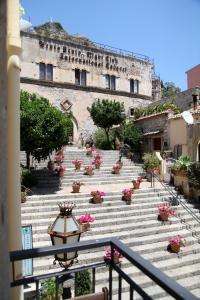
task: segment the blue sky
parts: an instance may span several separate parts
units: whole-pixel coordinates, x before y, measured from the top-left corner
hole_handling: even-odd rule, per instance
[[[89,38],[94,41],[119,48],[147,55],[154,60],[156,73],[160,76],[163,81],[172,81],[183,90],[187,89],[186,75],[185,71],[200,63],[200,0],[96,0],[78,0],[74,1],[70,0],[21,0],[21,3],[24,8],[26,13],[25,18],[30,18],[31,22],[35,26],[45,23],[51,19],[61,23],[66,31],[72,34],[78,33]]]

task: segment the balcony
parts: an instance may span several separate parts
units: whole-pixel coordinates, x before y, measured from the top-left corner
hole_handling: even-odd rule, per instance
[[[153,299],[151,295],[147,293],[144,286],[136,282],[124,272],[121,264],[116,264],[114,261],[114,250],[116,249],[132,267],[137,268],[139,272],[143,272],[141,278],[146,277],[152,280],[152,287],[159,288],[161,297],[169,295],[176,299],[198,299],[186,289],[155,267],[148,261],[143,258],[120,241],[114,238],[105,238],[107,239],[94,240],[67,245],[55,246],[16,251],[10,252],[10,261],[12,265],[12,272],[13,276],[11,284],[11,288],[20,285],[34,284],[35,295],[34,299],[40,299],[40,283],[45,279],[55,277],[55,285],[56,289],[55,294],[55,299],[59,299],[58,294],[59,284],[68,278],[72,278],[78,272],[85,270],[92,270],[92,295],[88,299],[97,299],[96,288],[96,273],[99,268],[105,268],[108,275],[108,283],[107,287],[108,291],[108,296],[105,293],[102,299],[119,299]],[[52,255],[65,253],[75,251],[79,253],[83,251],[93,251],[95,254],[95,249],[101,247],[107,247],[107,246],[111,247],[111,259],[105,262],[103,257],[100,257],[98,262],[94,264],[73,267],[59,271],[38,275],[26,276],[19,279],[15,279],[15,262],[30,258],[34,259]],[[76,280],[73,288],[76,290]],[[86,299],[84,295],[82,298],[76,298],[79,299]],[[102,293],[98,291],[98,295],[103,295]]]

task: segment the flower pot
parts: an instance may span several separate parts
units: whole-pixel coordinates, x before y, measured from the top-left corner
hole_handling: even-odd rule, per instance
[[[181,245],[179,244],[170,244],[171,251],[175,253],[178,253],[180,250]]]
[[[115,264],[119,264],[120,262],[119,257],[115,255],[114,254],[113,260]]]
[[[167,212],[160,212],[160,214],[159,215],[161,220],[164,221],[168,221],[169,215]]]
[[[80,185],[76,185],[72,186],[73,191],[71,192],[75,193],[79,193],[80,189]]]
[[[100,164],[95,164],[95,168],[98,169],[100,169],[101,164],[100,166]]]
[[[90,170],[86,171],[85,170],[85,175],[92,176],[93,174],[93,170],[90,171]]]
[[[84,223],[80,223],[81,227],[81,231],[84,232],[88,231],[90,228],[90,223],[88,222],[82,222]]]
[[[92,202],[92,203],[97,204],[102,203],[103,199],[101,196],[97,195],[95,195],[94,197],[93,195]]]
[[[140,185],[140,182],[136,182],[134,183],[133,184],[133,188],[135,189],[139,189]]]
[[[120,169],[115,169],[115,171],[114,169],[112,173],[115,174],[119,174],[120,173]]]
[[[75,165],[75,170],[80,170],[81,166],[79,165]]]

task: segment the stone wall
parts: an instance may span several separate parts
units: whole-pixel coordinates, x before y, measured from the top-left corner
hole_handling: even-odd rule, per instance
[[[130,92],[130,79],[138,80],[139,84],[139,94],[145,95],[151,97],[152,95],[152,63],[147,59],[138,59],[133,56],[124,54],[116,53],[97,47],[84,46],[71,43],[71,42],[52,39],[47,38],[43,36],[39,36],[33,33],[23,33],[22,34],[22,47],[23,51],[22,58],[22,70],[21,77],[28,77],[34,79],[39,79],[39,64],[40,62],[53,65],[53,80],[56,82],[65,82],[75,84],[75,69],[85,70],[87,85],[97,87],[106,88],[106,75],[115,76],[116,84],[116,90]]]
[[[51,103],[59,108],[64,111],[71,111],[73,115],[74,133],[74,141],[78,138],[79,133],[82,132],[86,135],[90,135],[94,132],[96,128],[93,123],[89,115],[87,108],[91,106],[93,102],[97,99],[106,99],[119,101],[124,103],[126,113],[129,114],[130,107],[134,108],[139,106],[143,106],[151,102],[151,101],[138,98],[129,97],[125,96],[94,92],[90,92],[82,90],[77,90],[72,88],[56,87],[54,85],[50,86],[45,86],[41,84],[35,84],[31,83],[21,83],[21,89],[25,90],[31,93],[35,93],[39,95],[47,98]]]

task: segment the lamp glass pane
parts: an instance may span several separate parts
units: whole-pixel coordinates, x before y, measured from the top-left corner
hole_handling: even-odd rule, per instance
[[[63,244],[63,239],[62,238],[54,237],[56,236],[53,237],[55,245],[59,245]],[[64,255],[62,252],[61,254],[57,254],[57,257],[61,259],[64,259]]]
[[[64,230],[64,218],[58,218],[54,226],[53,230],[57,232],[62,232],[63,234]]]
[[[74,235],[67,238],[67,244],[70,244],[78,242],[79,236],[80,235]],[[76,251],[71,252],[67,253],[67,260],[74,259],[76,255]]]
[[[66,228],[67,232],[71,232],[79,230],[79,228],[77,224],[73,219],[72,217],[68,218],[67,219],[67,227]]]

